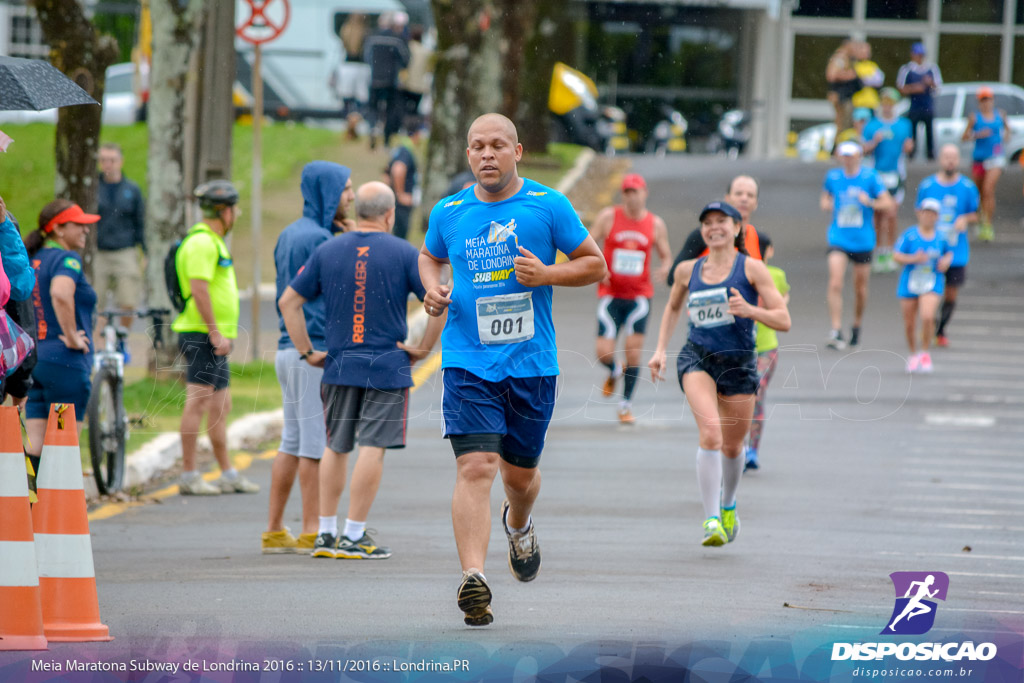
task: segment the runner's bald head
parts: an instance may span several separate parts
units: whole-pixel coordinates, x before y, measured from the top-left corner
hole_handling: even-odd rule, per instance
[[[467,143],[471,140],[475,132],[482,130],[486,130],[490,131],[497,128],[507,135],[515,146],[519,143],[517,130],[515,124],[509,119],[503,115],[496,113],[489,113],[480,116],[474,120],[469,129],[467,136]]]
[[[360,186],[356,192],[356,210],[358,218],[362,220],[371,220],[378,219],[386,214],[395,207],[395,195],[390,187],[380,181],[371,181]]]

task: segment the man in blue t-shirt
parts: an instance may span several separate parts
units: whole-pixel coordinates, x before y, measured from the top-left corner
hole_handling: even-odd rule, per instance
[[[953,249],[953,259],[946,273],[944,297],[939,314],[939,321],[936,331],[936,344],[941,347],[948,347],[948,340],[944,333],[956,305],[958,290],[966,281],[966,267],[969,260],[969,247],[967,231],[970,224],[978,221],[979,191],[975,184],[959,172],[960,154],[958,146],[954,144],[946,144],[941,149],[939,155],[940,172],[925,179],[918,188],[917,203],[927,198],[937,199],[941,205],[936,230]]]
[[[892,257],[898,210],[905,196],[906,166],[906,155],[913,150],[913,136],[909,120],[896,114],[893,107],[901,98],[899,91],[890,86],[880,91],[881,106],[877,117],[871,120],[864,130],[865,154],[873,154],[875,171],[894,201],[889,210],[875,212],[875,226],[877,241],[874,268],[875,272],[893,272],[898,268]]]
[[[415,204],[414,195],[418,179],[418,171],[415,150],[420,141],[424,126],[422,119],[415,116],[409,116],[404,123],[405,135],[393,151],[386,171],[390,185],[396,196],[396,219],[392,234],[406,240],[409,231],[411,215]]]
[[[499,469],[507,497],[500,513],[509,544],[509,566],[516,579],[529,582],[538,574],[541,559],[530,512],[541,486],[538,465],[554,403],[558,366],[551,306],[553,286],[586,286],[600,281],[607,273],[604,257],[564,195],[518,175],[517,164],[523,154],[514,123],[502,115],[487,114],[476,119],[468,131],[467,158],[478,183],[438,203],[431,213],[428,231],[419,257],[420,273],[427,292],[424,303],[429,316],[450,315],[442,337],[444,434],[450,441],[457,459],[457,476],[452,506],[453,524],[463,575],[456,597],[467,625],[482,626],[492,622],[491,593],[483,573],[490,528],[489,490]],[[442,266],[451,263],[453,284],[441,285]],[[558,251],[568,254],[568,262],[555,264]]]
[[[319,469],[319,531],[312,550],[313,557],[352,559],[387,559],[392,551],[377,544],[366,532],[366,521],[381,478],[385,449],[405,447],[408,393],[412,383],[411,365],[427,355],[441,332],[443,320],[431,320],[420,344],[414,348],[403,343],[408,334],[406,319],[408,295],[412,293],[422,300],[425,292],[418,273],[418,250],[389,233],[394,223],[395,197],[391,189],[379,181],[362,184],[356,192],[357,226],[317,246],[277,304],[298,356],[314,367],[325,367],[321,387],[327,441]],[[302,304],[319,298],[324,303],[326,352],[314,349],[306,325]],[[344,531],[339,535],[336,515],[345,480],[348,454],[358,441],[360,451],[352,473],[349,509]]]
[[[842,167],[828,171],[824,180],[820,203],[821,210],[833,217],[828,232],[829,287],[827,296],[831,326],[827,347],[839,350],[847,347],[841,331],[844,277],[848,263],[853,261],[855,301],[854,321],[851,333],[850,346],[859,345],[860,329],[867,298],[871,259],[876,240],[873,224],[873,213],[877,210],[888,210],[893,202],[875,171],[862,166],[862,149],[856,142],[848,141],[837,146],[837,154]]]

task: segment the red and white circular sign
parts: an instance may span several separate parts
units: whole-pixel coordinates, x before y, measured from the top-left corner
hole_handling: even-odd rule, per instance
[[[272,41],[281,35],[287,26],[290,18],[290,6],[288,0],[244,0],[249,9],[249,17],[237,27],[236,34],[242,39],[254,45],[264,44]]]

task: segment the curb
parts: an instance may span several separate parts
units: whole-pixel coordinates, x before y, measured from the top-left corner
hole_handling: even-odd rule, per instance
[[[596,157],[596,153],[591,148],[587,148],[582,151],[571,169],[555,188],[560,194],[566,194],[571,191],[576,184],[583,176],[589,168],[590,165]]]
[[[181,458],[181,445],[180,434],[176,432],[166,432],[159,435],[126,457],[125,488],[144,485],[160,474],[172,468]],[[251,449],[279,434],[283,423],[283,409],[258,413],[253,413],[237,419],[228,426],[227,435],[228,451]],[[207,450],[211,448],[209,439],[204,435],[198,439],[197,450]]]

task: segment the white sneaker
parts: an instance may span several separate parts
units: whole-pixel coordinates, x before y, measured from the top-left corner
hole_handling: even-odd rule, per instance
[[[260,491],[260,487],[240,474],[233,479],[226,479],[223,475],[214,482],[214,485],[218,487],[221,493],[256,493]]]
[[[179,493],[182,495],[220,495],[221,489],[204,480],[201,476],[197,476],[187,477],[183,475],[179,480]]]

